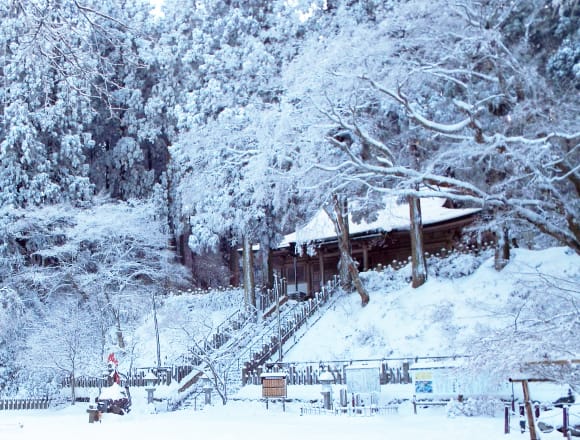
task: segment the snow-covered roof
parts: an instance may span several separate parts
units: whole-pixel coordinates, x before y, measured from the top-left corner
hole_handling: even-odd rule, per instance
[[[114,382],[110,387],[103,388],[99,396],[99,399],[103,400],[107,399],[116,400],[127,397],[125,390],[121,386]]]
[[[359,223],[353,222],[349,213],[349,227],[351,236],[374,231],[387,233],[396,230],[410,230],[409,207],[407,203],[399,204],[394,196],[386,199],[385,207],[378,212],[376,220],[369,223],[363,220]],[[323,241],[336,238],[336,235],[333,224],[326,213],[321,208],[307,224],[299,228],[293,233],[286,235],[278,247],[288,247],[292,243],[305,243],[317,241]],[[435,197],[421,198],[421,206],[423,225],[429,225],[462,217],[480,211],[479,208],[452,209],[444,207],[446,199]]]
[[[380,361],[377,361],[373,362],[354,362],[344,368],[347,370],[365,370],[363,369],[374,370],[380,368],[381,363]]]
[[[461,367],[465,365],[465,358],[459,358],[457,359],[433,360],[421,360],[413,364],[409,369],[412,370],[420,370],[443,369],[456,368]]]
[[[267,372],[261,373],[260,377],[263,378],[282,378],[287,376],[287,372],[283,372],[279,371],[281,372]]]

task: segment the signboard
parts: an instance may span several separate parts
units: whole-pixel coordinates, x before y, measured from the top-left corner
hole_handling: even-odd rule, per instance
[[[353,365],[345,368],[347,388],[347,392],[355,394],[362,393],[380,393],[380,378],[378,366],[362,365],[357,366]]]
[[[485,396],[504,397],[508,398],[511,394],[511,388],[506,380],[495,378],[483,372],[471,372],[465,369],[460,362],[418,362],[410,368],[414,388],[414,392],[418,398],[453,398],[459,395],[467,396]]]
[[[261,375],[262,389],[262,397],[267,398],[287,398],[286,373],[264,373]]]
[[[415,378],[414,382],[415,386],[415,393],[433,393],[433,373],[430,371],[416,371],[415,374]]]

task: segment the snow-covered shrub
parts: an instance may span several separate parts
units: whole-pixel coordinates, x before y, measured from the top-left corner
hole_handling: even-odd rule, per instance
[[[557,81],[571,81],[576,84],[580,81],[580,77],[578,74],[578,66],[580,63],[580,46],[573,44],[573,42],[569,40],[565,40],[563,44],[556,53],[553,54],[548,60],[546,68],[549,74]]]
[[[503,403],[499,400],[495,398],[481,397],[476,398],[469,398],[461,401],[455,400],[450,401],[446,408],[448,417],[462,416],[461,415],[469,417],[482,416],[494,416],[498,410],[503,407]]]
[[[410,269],[406,267],[399,270],[394,270],[390,265],[380,270],[372,270],[360,273],[360,276],[366,288],[370,291],[376,290],[387,291],[395,291],[401,289],[407,285],[408,281],[407,279],[410,274]]]
[[[471,254],[452,253],[446,258],[441,258],[433,257],[429,258],[427,264],[429,277],[452,279],[463,277],[473,274],[481,265],[484,260],[488,258],[487,254],[483,254],[479,255]]]

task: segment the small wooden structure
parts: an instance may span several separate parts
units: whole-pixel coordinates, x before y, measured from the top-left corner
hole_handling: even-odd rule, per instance
[[[86,411],[88,413],[89,417],[89,423],[101,422],[102,414],[100,410],[95,406],[93,405],[89,405],[89,409],[88,407]]]
[[[509,380],[510,382],[521,383],[522,385],[524,400],[525,414],[527,418],[527,422],[530,435],[530,440],[539,440],[539,437],[536,431],[536,427],[535,423],[534,412],[532,406],[529,388],[529,382],[546,382],[546,379],[516,379],[510,378]]]
[[[266,372],[261,374],[262,392],[262,397],[266,399],[266,408],[268,408],[269,399],[281,399],[283,404],[283,408],[285,411],[285,401],[287,397],[287,385],[286,380],[287,376],[287,372]]]
[[[551,382],[551,379],[543,378],[534,378],[525,376],[521,378],[510,378],[509,381],[513,383],[521,383],[523,392],[525,412],[527,419],[528,427],[530,435],[530,440],[539,440],[540,437],[537,432],[535,423],[534,412],[532,406],[532,401],[529,388],[529,383],[534,382]],[[554,367],[571,368],[576,369],[579,364],[580,366],[580,359],[565,359],[563,360],[546,360],[531,362],[527,364],[529,369],[540,369],[543,367]],[[564,436],[567,435],[564,428]]]

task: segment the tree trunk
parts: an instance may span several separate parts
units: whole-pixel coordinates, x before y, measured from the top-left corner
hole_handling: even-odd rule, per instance
[[[230,278],[230,285],[237,287],[241,284],[240,283],[239,257],[238,250],[235,246],[230,246],[229,258]]]
[[[366,306],[369,302],[370,298],[360,279],[358,269],[355,261],[352,257],[352,253],[348,225],[348,212],[346,200],[340,201],[337,195],[333,195],[333,203],[334,215],[326,211],[333,222],[337,236],[340,254],[341,269],[345,271],[348,278],[348,286],[352,289],[353,284],[361,298],[361,302],[362,306]],[[341,281],[343,274],[341,270]]]
[[[411,195],[408,199],[410,214],[410,228],[412,260],[412,287],[416,288],[424,284],[427,279],[427,268],[424,249],[422,218],[420,198]]]
[[[117,342],[120,349],[124,349],[126,345],[125,344],[124,340],[123,333],[120,326],[120,321],[117,326],[117,330],[116,332],[117,338]]]
[[[504,226],[499,233],[498,239],[496,244],[494,258],[494,266],[495,270],[500,271],[507,265],[510,259],[510,254],[509,231],[507,227],[508,226]]]
[[[111,297],[107,289],[105,287],[104,294],[107,303],[115,322],[116,332],[117,341],[119,348],[124,349],[125,345],[121,323],[120,314],[120,310],[116,309],[111,300]]]
[[[326,212],[332,221],[337,235],[340,254],[338,266],[341,286],[344,291],[351,292],[355,286],[349,267],[349,259],[352,259],[352,248],[350,240],[350,235],[348,215],[348,204],[346,199],[340,199],[337,195],[333,195],[333,212]]]
[[[243,239],[243,261],[244,293],[245,304],[256,307],[255,283],[254,278],[254,271],[253,256],[252,245],[247,235]]]
[[[75,405],[76,401],[76,385],[75,380],[76,382],[74,370],[70,375],[71,381],[71,395],[72,405]]]
[[[120,312],[116,310],[115,309],[114,314],[116,325],[116,332],[117,342],[120,349],[125,349],[125,344],[121,323]]]
[[[274,281],[273,279],[272,258],[272,252],[270,246],[270,241],[266,239],[260,243],[260,249],[262,281],[263,286],[267,289],[272,289]]]

